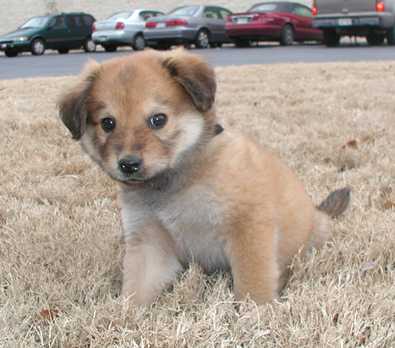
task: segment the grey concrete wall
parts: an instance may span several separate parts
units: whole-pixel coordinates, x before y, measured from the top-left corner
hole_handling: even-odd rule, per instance
[[[0,0],[0,33],[4,33],[12,30],[29,18],[33,16],[53,12],[54,10],[63,11],[79,11],[83,10],[92,14],[98,19],[102,19],[119,10],[144,7],[160,9],[166,11],[168,11],[177,6],[188,4],[209,4],[225,6],[234,11],[240,11],[245,10],[255,3],[263,1],[261,0],[242,0],[238,1],[232,0],[164,0],[157,1],[151,0],[139,0],[137,1],[125,0],[35,0]],[[295,0],[309,5],[312,0]]]

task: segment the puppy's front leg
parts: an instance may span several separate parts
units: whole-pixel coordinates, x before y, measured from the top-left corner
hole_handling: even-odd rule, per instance
[[[165,230],[158,225],[145,226],[137,233],[125,241],[125,254],[123,262],[123,275],[122,296],[127,297],[131,296],[135,303],[141,305],[151,304],[160,294],[162,290],[170,285],[176,278],[178,272],[182,270],[182,266],[176,256],[174,242]]]
[[[277,241],[276,230],[271,227],[264,227],[260,226],[258,231],[255,226],[247,226],[232,233],[229,242],[227,252],[231,267],[235,294],[237,299],[242,300],[248,296],[258,304],[262,304],[270,301],[277,297],[279,277],[279,273],[277,261]]]

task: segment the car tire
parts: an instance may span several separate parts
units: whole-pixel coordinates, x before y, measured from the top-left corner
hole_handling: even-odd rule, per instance
[[[294,31],[293,27],[289,24],[287,24],[282,28],[281,32],[280,43],[282,46],[288,46],[293,45],[294,41]]]
[[[387,44],[390,45],[395,45],[395,27],[391,28],[387,31]]]
[[[146,45],[146,43],[143,35],[141,34],[137,34],[134,38],[132,45],[132,48],[137,51],[141,51],[145,49]]]
[[[234,42],[236,46],[236,47],[241,48],[247,48],[251,46],[251,44],[250,40],[240,39],[235,39]]]
[[[92,39],[88,38],[89,39],[86,39],[83,45],[83,48],[86,53],[92,53],[96,51],[96,45],[94,41]]]
[[[43,55],[46,49],[44,40],[40,38],[38,38],[34,40],[33,41],[31,44],[31,53],[36,56],[40,56]]]
[[[58,53],[61,54],[68,54],[69,53],[69,49],[67,48],[60,48],[62,49],[58,49]]]
[[[103,45],[103,49],[104,48],[106,52],[113,52],[117,51],[117,46],[111,45]]]
[[[196,48],[201,49],[206,49],[210,47],[210,35],[209,31],[205,29],[200,29],[202,30],[199,30],[196,36],[195,43]]]
[[[334,30],[324,30],[323,35],[323,43],[328,47],[335,47],[339,45],[340,41],[340,35]]]
[[[383,44],[386,36],[374,33],[369,33],[366,38],[369,45],[374,46],[378,46]]]
[[[18,52],[13,50],[5,50],[5,52],[4,52],[6,56],[12,58],[10,57],[14,57],[18,56]]]

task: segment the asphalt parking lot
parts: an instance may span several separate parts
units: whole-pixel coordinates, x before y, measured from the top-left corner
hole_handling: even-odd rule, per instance
[[[194,53],[202,54],[213,66],[222,66],[256,64],[293,63],[343,62],[395,60],[395,47],[386,46],[372,47],[362,44],[347,44],[336,48],[329,48],[319,45],[295,45],[291,47],[283,47],[276,45],[264,45],[256,47],[241,49],[230,46],[222,48],[202,50],[193,49]],[[84,64],[90,59],[104,61],[111,58],[134,53],[127,49],[114,53],[108,53],[101,51],[89,54],[79,51],[74,51],[67,55],[60,55],[55,52],[49,52],[42,56],[33,56],[27,53],[15,58],[8,58],[0,54],[0,79],[7,79],[26,78],[42,76],[58,76],[78,74]]]

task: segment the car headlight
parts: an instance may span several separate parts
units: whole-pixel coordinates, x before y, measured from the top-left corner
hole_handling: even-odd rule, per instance
[[[28,37],[24,36],[20,36],[22,37],[19,37],[15,40],[18,41],[28,41]]]

